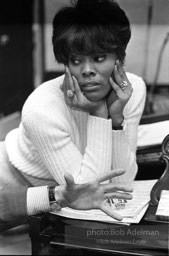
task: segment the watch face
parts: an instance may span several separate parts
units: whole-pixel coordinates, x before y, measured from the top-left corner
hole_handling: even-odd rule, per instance
[[[49,202],[52,203],[56,202],[55,195],[55,187],[50,187],[48,188],[49,194]]]

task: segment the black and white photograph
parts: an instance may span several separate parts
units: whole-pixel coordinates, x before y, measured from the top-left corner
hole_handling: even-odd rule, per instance
[[[120,256],[169,256],[169,250],[169,0],[0,0],[0,7],[0,255],[32,255],[87,256],[111,255]]]

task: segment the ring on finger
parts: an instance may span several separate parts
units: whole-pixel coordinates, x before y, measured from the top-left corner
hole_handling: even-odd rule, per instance
[[[120,87],[122,90],[125,90],[128,85],[127,80],[126,82],[125,80],[121,82]]]
[[[67,96],[70,98],[74,97],[74,92],[71,90],[67,90]]]

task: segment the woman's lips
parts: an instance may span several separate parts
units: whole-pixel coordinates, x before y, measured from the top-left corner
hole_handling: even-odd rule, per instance
[[[82,85],[81,84],[81,89],[84,93],[85,91],[88,92],[97,90],[100,85],[101,84],[95,83],[87,83]]]

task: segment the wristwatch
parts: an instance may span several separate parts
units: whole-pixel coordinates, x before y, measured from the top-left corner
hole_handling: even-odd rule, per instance
[[[61,206],[57,201],[55,197],[55,187],[49,186],[51,187],[48,187],[49,198],[49,202],[51,207],[51,210],[57,211],[61,210],[62,207]]]

